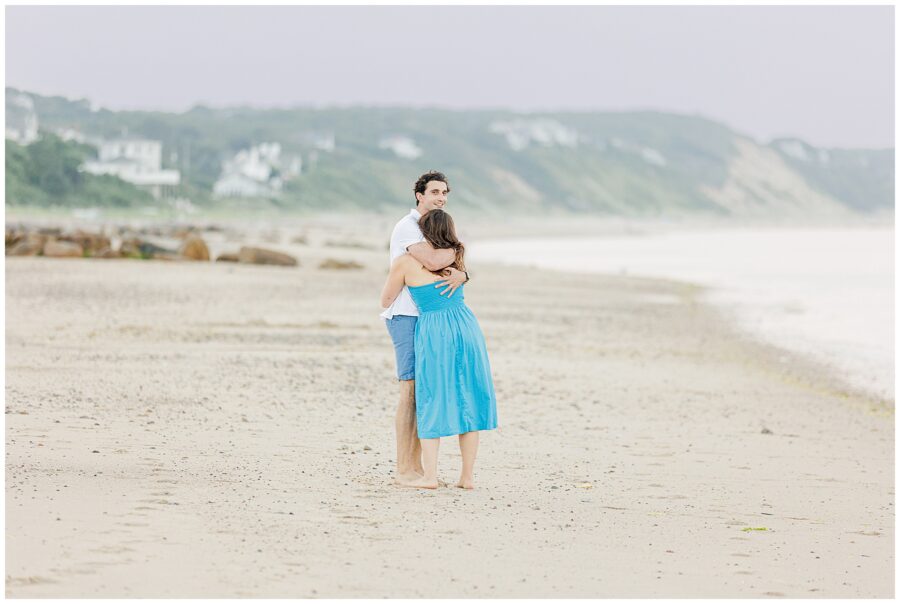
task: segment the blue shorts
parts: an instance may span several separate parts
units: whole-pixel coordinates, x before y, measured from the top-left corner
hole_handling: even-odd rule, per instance
[[[389,333],[392,339],[395,350],[397,369],[398,380],[415,380],[415,352],[414,348],[415,328],[418,317],[405,315],[396,315],[385,321]]]

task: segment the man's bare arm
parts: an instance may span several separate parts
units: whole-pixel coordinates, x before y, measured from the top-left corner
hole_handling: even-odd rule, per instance
[[[445,288],[440,293],[441,297],[445,294],[449,293],[448,298],[452,296],[456,289],[468,281],[468,274],[451,267],[446,269],[442,273],[446,277],[442,280],[436,283],[435,288]]]
[[[387,279],[386,280],[381,296],[381,304],[382,308],[389,308],[400,293],[405,283],[405,279],[406,255],[399,257],[393,262]]]
[[[455,250],[451,249],[435,249],[427,242],[419,242],[408,247],[407,251],[429,271],[437,271],[446,267],[453,263],[455,259]]]

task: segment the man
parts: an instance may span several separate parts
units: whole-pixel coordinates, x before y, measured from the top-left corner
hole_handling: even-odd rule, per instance
[[[397,454],[396,481],[402,484],[411,482],[423,476],[421,449],[416,426],[415,393],[415,360],[414,339],[415,327],[419,311],[405,286],[392,305],[381,314],[385,321],[395,349],[398,379],[400,383],[400,399],[395,419]],[[407,252],[429,270],[434,271],[445,269],[446,279],[437,283],[436,287],[444,288],[440,294],[451,296],[456,289],[468,280],[468,274],[449,267],[455,258],[455,251],[451,249],[435,249],[425,241],[418,224],[419,219],[432,210],[444,208],[450,190],[446,176],[440,172],[432,171],[419,177],[414,187],[417,206],[394,227],[390,242],[390,262]]]

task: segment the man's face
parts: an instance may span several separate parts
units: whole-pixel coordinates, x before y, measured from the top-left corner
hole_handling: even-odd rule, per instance
[[[423,216],[432,210],[437,209],[442,209],[446,203],[449,190],[446,183],[439,181],[429,181],[426,186],[424,193],[416,193],[416,197],[419,202],[416,209]]]

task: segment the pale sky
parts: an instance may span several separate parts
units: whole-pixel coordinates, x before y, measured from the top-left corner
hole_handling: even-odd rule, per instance
[[[261,106],[387,105],[538,110],[622,110],[651,109],[707,116],[765,143],[776,136],[795,136],[826,147],[892,147],[894,143],[894,7],[709,7],[349,6],[338,7],[138,6],[6,6],[6,85],[34,92],[87,99],[110,109],[156,109],[179,112],[199,103],[215,106],[242,104]]]

